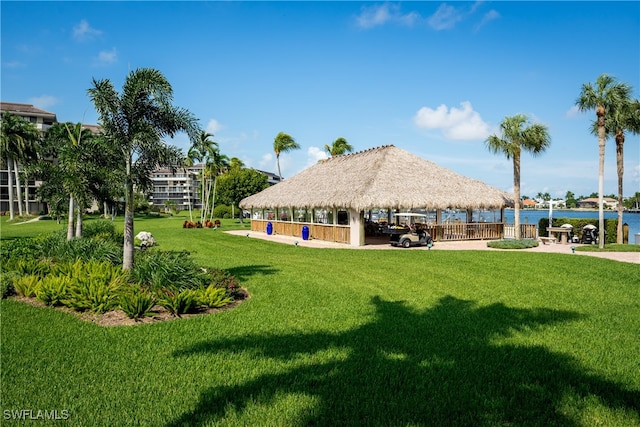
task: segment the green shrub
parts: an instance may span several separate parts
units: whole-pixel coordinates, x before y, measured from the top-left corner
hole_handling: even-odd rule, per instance
[[[553,219],[555,227],[564,224],[569,224],[573,226],[573,232],[580,240],[582,237],[582,231],[584,226],[589,224],[599,228],[599,220],[596,218],[573,218],[559,217]],[[606,237],[605,243],[616,243],[617,235],[617,227],[618,219],[605,219],[604,222]],[[548,218],[540,218],[538,226],[538,232],[539,236],[548,236],[547,227],[549,226],[549,222]]]
[[[151,249],[142,252],[138,252],[132,273],[132,280],[136,283],[140,284],[154,291],[158,291],[165,288],[175,291],[179,291],[187,289],[198,289],[203,287],[209,283],[206,275],[203,271],[190,257],[189,252],[185,251],[163,251]]]
[[[69,277],[61,276],[53,276],[49,275],[42,279],[41,279],[40,283],[35,292],[37,299],[48,305],[57,306],[63,305],[69,294],[72,281]]]
[[[6,271],[0,272],[0,298],[4,299],[14,294],[15,290],[13,283],[14,280],[20,277],[16,272],[10,271]]]
[[[530,239],[510,240],[507,239],[503,240],[496,240],[487,242],[487,246],[491,248],[502,249],[524,249],[536,247],[539,245],[537,241]]]
[[[207,288],[198,290],[196,292],[196,296],[198,304],[204,306],[212,308],[225,306],[233,302],[233,298],[229,297],[227,294],[227,290],[224,288],[217,287],[213,285],[209,285]]]
[[[220,269],[209,269],[208,272],[210,279],[210,283],[214,285],[215,287],[225,289],[227,295],[234,299],[237,299],[242,297],[241,287],[236,277],[232,275],[229,271]]]
[[[47,259],[11,259],[3,264],[3,270],[15,272],[18,276],[31,275],[35,275],[42,278],[49,274],[52,268],[52,263]]]
[[[41,280],[38,276],[34,275],[27,275],[16,278],[13,282],[13,286],[18,295],[26,297],[34,297]]]
[[[221,204],[217,204],[214,209],[213,214],[214,218],[231,218],[232,212],[232,210],[230,206],[225,205]]]
[[[183,314],[187,313],[195,309],[198,304],[197,296],[197,292],[193,290],[184,290],[179,292],[175,292],[170,290],[166,290],[158,294],[158,304],[165,308],[172,314],[179,317]]]
[[[155,296],[140,287],[141,286],[134,285],[127,290],[121,293],[119,299],[120,307],[128,317],[137,320],[143,317],[150,315],[151,310],[156,302]]]
[[[97,236],[103,239],[107,238],[110,239],[119,237],[114,224],[112,221],[104,220],[98,220],[94,221],[88,221],[84,223],[83,232],[83,238],[91,238]]]
[[[77,280],[71,288],[67,299],[63,302],[68,307],[78,311],[89,311],[100,314],[116,309],[118,306],[120,285],[116,282],[106,282],[98,278],[87,277],[81,280]]]
[[[31,259],[37,259],[43,256],[43,251],[44,245],[42,245],[43,237],[38,237],[30,238],[24,237],[11,240],[2,240],[0,247],[0,255],[4,263],[12,259],[20,259],[24,260]]]

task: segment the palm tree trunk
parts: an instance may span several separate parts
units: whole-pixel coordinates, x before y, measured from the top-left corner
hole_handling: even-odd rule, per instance
[[[78,204],[77,214],[76,212],[77,217],[75,227],[75,237],[77,238],[81,238],[82,236],[82,231],[83,225],[82,218],[82,214],[83,208],[79,205]]]
[[[516,240],[521,240],[520,219],[520,152],[514,154],[513,161],[514,189],[514,236]]]
[[[14,170],[15,178],[16,192],[18,207],[19,216],[22,217],[23,215],[22,194],[21,185],[18,169],[19,167],[18,161],[14,161]]]
[[[8,177],[8,190],[9,204],[10,220],[14,220],[15,216],[14,199],[14,187],[12,171],[13,169],[13,160],[10,158],[7,159]]]
[[[213,214],[215,207],[216,188],[217,186],[217,174],[214,179],[213,191],[212,198],[212,203],[210,215],[210,221],[214,220],[213,219]]]
[[[598,120],[598,133],[599,155],[599,176],[598,181],[599,203],[598,202],[599,210],[599,247],[600,249],[604,248],[604,237],[605,233],[604,226],[604,198],[603,194],[604,190],[604,176],[605,154],[605,117],[604,108],[599,106],[597,110]]]
[[[67,233],[67,241],[73,240],[74,236],[74,211],[75,203],[73,195],[70,195],[69,200],[68,224]]]
[[[276,153],[276,157],[277,163],[278,173],[280,181],[281,182],[282,180],[282,176],[279,161],[279,153]]]
[[[123,254],[123,270],[132,270],[134,261],[134,212],[133,201],[134,197],[133,182],[131,176],[131,156],[129,159],[127,166],[127,172],[125,194],[125,216],[124,231]]]
[[[106,200],[104,201],[103,202],[103,216],[105,219],[108,218],[108,205]]]
[[[624,241],[623,230],[623,176],[624,172],[623,153],[623,148],[625,140],[624,132],[622,130],[618,130],[615,137],[616,143],[617,174],[618,176],[618,203],[617,210],[618,214],[617,233],[617,243],[622,245]]]

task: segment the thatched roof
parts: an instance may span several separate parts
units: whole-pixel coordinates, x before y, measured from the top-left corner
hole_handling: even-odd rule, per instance
[[[482,182],[463,176],[391,145],[366,150],[361,152],[333,157],[317,163],[296,175],[241,201],[240,206],[247,209],[254,208],[303,207],[307,208],[334,207],[352,208],[359,211],[378,208],[419,209],[474,208],[498,208],[514,204],[512,195]]]

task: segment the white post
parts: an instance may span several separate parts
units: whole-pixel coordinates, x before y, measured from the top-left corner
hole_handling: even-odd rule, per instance
[[[357,211],[353,209],[349,209],[349,216],[350,238],[350,242],[351,246],[364,246],[365,242],[364,223],[364,211]]]

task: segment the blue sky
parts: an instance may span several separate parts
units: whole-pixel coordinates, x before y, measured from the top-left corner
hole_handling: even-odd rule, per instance
[[[542,191],[561,198],[570,190],[578,196],[598,191],[598,140],[588,131],[596,113],[578,113],[574,107],[583,83],[592,82],[604,72],[634,86],[633,97],[640,97],[640,2],[178,2],[16,2],[2,0],[1,5],[1,100],[28,103],[56,113],[59,121],[95,123],[99,120],[86,93],[94,78],[111,80],[119,91],[129,70],[146,67],[158,68],[174,87],[174,104],[191,110],[228,156],[241,158],[247,166],[278,172],[272,146],[275,135],[282,130],[294,137],[302,149],[281,155],[282,174],[288,178],[325,156],[323,146],[342,136],[358,151],[390,143],[459,173],[511,192],[513,183],[512,164],[506,157],[489,153],[483,143],[505,117],[521,113],[549,128],[552,146],[540,157],[522,156],[522,194],[533,196]],[[640,137],[629,135],[625,145],[625,195],[640,191]],[[604,193],[617,193],[614,141],[607,141]],[[182,134],[171,141],[186,151],[190,142]]]

